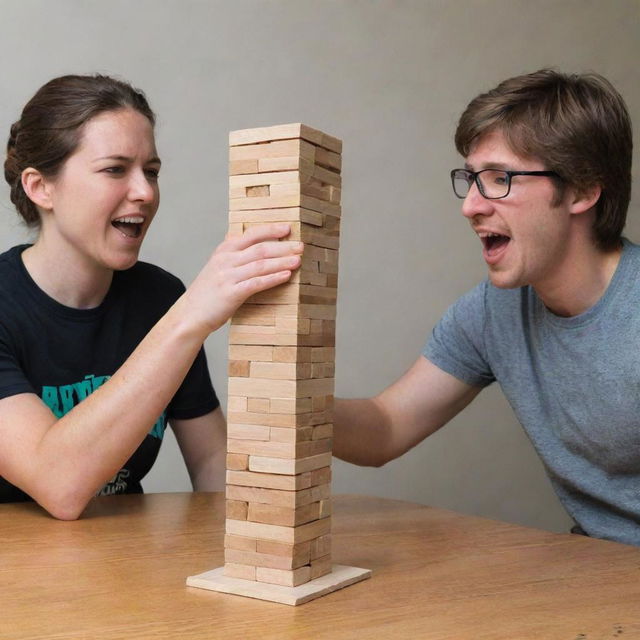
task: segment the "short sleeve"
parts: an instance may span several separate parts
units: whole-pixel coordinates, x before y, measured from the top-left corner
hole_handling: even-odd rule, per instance
[[[0,399],[23,393],[36,393],[28,380],[20,364],[16,348],[3,326],[0,326]]]
[[[485,304],[487,282],[479,285],[456,301],[446,312],[435,327],[423,351],[423,355],[439,368],[469,385],[484,387],[496,380],[489,363],[484,343],[484,334],[486,317]]]

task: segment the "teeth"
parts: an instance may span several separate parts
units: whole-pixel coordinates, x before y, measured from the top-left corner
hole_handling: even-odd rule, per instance
[[[117,222],[126,223],[138,224],[142,223],[145,219],[141,216],[128,216],[117,219],[113,222]]]
[[[481,238],[500,237],[502,234],[495,233],[491,232],[479,232],[478,235]]]

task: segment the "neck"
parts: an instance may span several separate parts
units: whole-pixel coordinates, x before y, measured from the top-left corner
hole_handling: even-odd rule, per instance
[[[622,245],[611,251],[601,251],[590,241],[570,248],[566,254],[566,258],[562,267],[551,279],[540,285],[533,285],[536,292],[547,308],[558,316],[569,317],[576,316],[586,311],[598,302],[608,287],[619,263],[622,249]]]
[[[88,309],[97,307],[104,299],[111,285],[113,275],[113,271],[88,264],[83,260],[68,254],[55,255],[49,249],[42,233],[35,244],[22,253],[22,260],[29,274],[39,288],[56,301],[66,306],[78,309]]]

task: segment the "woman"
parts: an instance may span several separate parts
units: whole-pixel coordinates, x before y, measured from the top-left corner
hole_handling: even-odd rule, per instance
[[[38,230],[36,243],[13,248],[0,257],[0,502],[33,498],[58,519],[76,519],[95,493],[140,492],[140,479],[153,464],[168,417],[182,451],[195,490],[212,490],[224,464],[225,422],[208,375],[202,344],[208,335],[226,322],[247,296],[287,281],[300,263],[302,243],[279,241],[290,232],[287,224],[264,225],[223,241],[187,291],[176,278],[156,267],[137,261],[142,241],[158,207],[160,162],[154,140],[154,116],[143,94],[127,84],[104,76],[64,76],[46,83],[25,106],[20,120],[11,127],[4,175],[11,188],[11,198],[26,224]]]

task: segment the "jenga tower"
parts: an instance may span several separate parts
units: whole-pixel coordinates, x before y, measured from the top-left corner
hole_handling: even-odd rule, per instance
[[[237,131],[230,133],[230,233],[241,234],[252,225],[270,222],[288,222],[291,226],[291,238],[305,243],[302,265],[289,282],[251,297],[232,318],[229,333],[229,360],[226,519],[224,583],[236,585],[234,589],[196,584],[193,576],[192,585],[296,604],[370,576],[366,570],[337,566],[331,564],[331,476],[332,418],[335,352],[335,330],[341,186],[341,141],[300,123]]]

